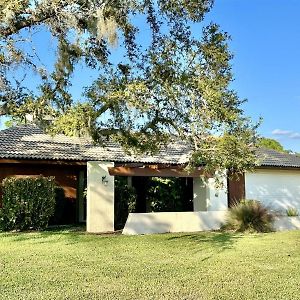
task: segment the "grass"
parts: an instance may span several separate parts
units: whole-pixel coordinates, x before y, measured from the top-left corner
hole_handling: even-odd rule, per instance
[[[245,235],[226,233],[169,234],[144,236],[100,235],[91,235],[66,229],[39,233],[0,233],[0,299],[206,299],[300,299],[298,286],[300,281],[300,232],[295,231],[291,232]]]

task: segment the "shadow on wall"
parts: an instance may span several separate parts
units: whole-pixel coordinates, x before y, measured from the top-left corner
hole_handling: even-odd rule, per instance
[[[261,202],[271,210],[277,211],[285,214],[286,210],[290,207],[300,209],[300,185],[289,186],[282,182],[282,184],[276,187],[272,184],[258,184],[252,187],[246,195],[248,199],[255,199]]]

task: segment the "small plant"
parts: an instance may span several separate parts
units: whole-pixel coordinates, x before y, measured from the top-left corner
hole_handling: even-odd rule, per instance
[[[289,207],[286,211],[287,216],[292,217],[300,216],[299,215],[299,213],[297,209],[292,207]]]
[[[269,232],[273,230],[274,215],[264,206],[260,202],[256,200],[243,200],[237,204],[229,210],[228,216],[225,224],[222,229],[232,230],[238,232]]]

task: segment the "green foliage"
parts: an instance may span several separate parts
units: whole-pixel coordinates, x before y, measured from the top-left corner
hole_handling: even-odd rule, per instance
[[[58,116],[52,124],[48,128],[48,132],[52,134],[56,134],[61,133],[68,136],[89,136],[92,134],[91,129],[92,128],[96,118],[95,113],[93,109],[90,105],[86,104],[76,104],[65,112],[65,114]]]
[[[292,207],[289,207],[286,211],[287,216],[292,217],[300,216],[299,215],[299,213],[297,209]]]
[[[151,181],[149,189],[147,193],[147,203],[149,203],[149,207],[151,212],[181,211],[185,211],[192,210],[192,199],[189,199],[190,203],[184,200],[188,197],[187,193],[187,189],[183,178],[164,178],[154,177]]]
[[[118,229],[123,229],[129,214],[135,212],[136,206],[136,192],[134,188],[129,186],[127,183],[127,177],[115,177],[115,229],[120,230]]]
[[[22,120],[17,119],[19,118],[12,117],[10,118],[4,122],[4,126],[7,128],[8,128],[24,124],[25,125],[26,123]]]
[[[279,152],[285,152],[284,148],[277,140],[268,138],[260,138],[258,142],[258,146],[261,147],[278,151]]]
[[[273,230],[274,215],[265,207],[257,200],[243,200],[237,204],[229,210],[228,216],[225,224],[223,229],[233,230],[239,232],[268,232]]]
[[[55,184],[54,177],[44,177],[40,176],[35,178],[30,177],[26,178],[7,178],[3,180],[2,185],[3,194],[2,201],[2,207],[0,210],[0,228],[3,230],[26,230],[31,229],[38,230],[45,229],[51,216],[54,214],[55,202]]]
[[[155,153],[160,147],[172,142],[174,136],[192,145],[194,149],[190,163],[191,167],[205,163],[207,172],[229,169],[241,173],[255,164],[256,126],[245,116],[242,107],[243,102],[231,88],[233,77],[231,69],[232,54],[229,49],[228,42],[231,37],[216,24],[201,23],[213,4],[214,0],[169,0],[116,0],[112,1],[50,0],[24,1],[1,1],[0,52],[0,104],[0,114],[14,115],[18,120],[24,120],[24,116],[31,112],[37,122],[41,122],[43,115],[49,115],[55,119],[53,133],[61,132],[71,135],[85,135],[87,131],[97,142],[106,140],[106,136],[110,135],[128,151],[136,153]],[[41,61],[33,36],[41,28],[47,31],[54,41],[56,57],[52,66]],[[97,70],[99,77],[87,85],[79,106],[74,100],[70,92],[73,76],[80,75],[82,65],[88,69]],[[23,84],[22,75],[28,75],[30,69],[42,84],[31,90]],[[119,43],[123,57],[115,58],[111,49]],[[202,28],[202,34],[193,30],[193,23],[197,23],[197,28]],[[13,70],[18,70],[17,74],[20,78],[14,81]],[[137,19],[145,22],[136,22]]]

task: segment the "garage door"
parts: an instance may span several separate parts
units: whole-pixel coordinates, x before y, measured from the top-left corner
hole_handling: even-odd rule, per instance
[[[287,208],[291,207],[296,208],[300,211],[300,170],[291,171],[285,170],[259,170],[253,173],[247,173],[245,177],[245,193],[247,199],[254,199],[259,200],[273,210],[285,212]]]

